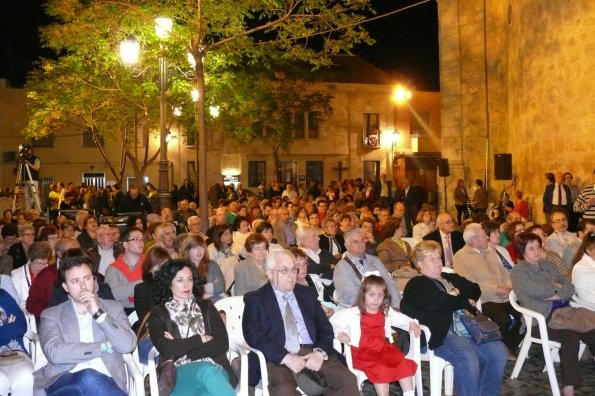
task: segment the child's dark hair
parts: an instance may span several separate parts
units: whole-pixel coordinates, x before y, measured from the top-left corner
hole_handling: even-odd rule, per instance
[[[356,298],[354,306],[357,306],[360,310],[361,314],[362,313],[366,312],[365,303],[365,298],[364,294],[370,287],[375,286],[381,286],[384,290],[384,298],[381,307],[380,307],[386,316],[391,305],[391,297],[388,291],[387,286],[385,280],[381,276],[375,275],[369,275],[363,278]]]

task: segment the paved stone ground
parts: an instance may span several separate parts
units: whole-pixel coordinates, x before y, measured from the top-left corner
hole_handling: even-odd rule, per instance
[[[533,345],[517,379],[509,379],[516,361],[509,361],[506,366],[505,375],[501,392],[501,396],[543,396],[552,395],[547,373],[542,372],[545,365],[542,353],[541,345]],[[595,364],[591,363],[589,353],[585,352],[583,360],[580,368],[583,381],[583,386],[575,391],[576,396],[595,396]],[[429,376],[429,371],[426,363],[423,366],[423,374],[424,386]],[[560,376],[559,363],[554,363],[559,384],[561,380]]]

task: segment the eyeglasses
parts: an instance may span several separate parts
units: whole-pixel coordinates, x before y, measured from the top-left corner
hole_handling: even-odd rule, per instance
[[[140,242],[144,243],[145,241],[145,239],[141,237],[142,238],[132,238],[127,240],[127,242],[131,242],[133,241],[138,243]]]
[[[284,268],[277,270],[275,270],[283,275],[288,275],[289,273],[296,274],[298,273],[298,269],[297,267],[287,268],[288,267]]]

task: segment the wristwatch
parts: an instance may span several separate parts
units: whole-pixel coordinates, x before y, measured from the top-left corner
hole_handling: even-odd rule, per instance
[[[93,319],[98,320],[101,316],[101,315],[105,314],[105,311],[101,308],[99,308],[96,312],[96,313],[92,315]]]
[[[319,348],[313,348],[314,353],[315,352],[318,352],[322,354],[324,362],[328,360],[328,355],[323,349]]]

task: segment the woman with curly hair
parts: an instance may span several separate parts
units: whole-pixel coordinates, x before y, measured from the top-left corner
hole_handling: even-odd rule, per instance
[[[228,336],[224,322],[211,301],[203,298],[203,290],[201,281],[197,271],[189,260],[175,259],[169,261],[160,269],[155,278],[157,298],[163,302],[153,308],[149,323],[149,332],[153,344],[159,352],[163,361],[173,359],[176,369],[176,381],[172,395],[196,395],[231,396],[235,395],[234,387],[238,384],[226,355],[229,344]]]

